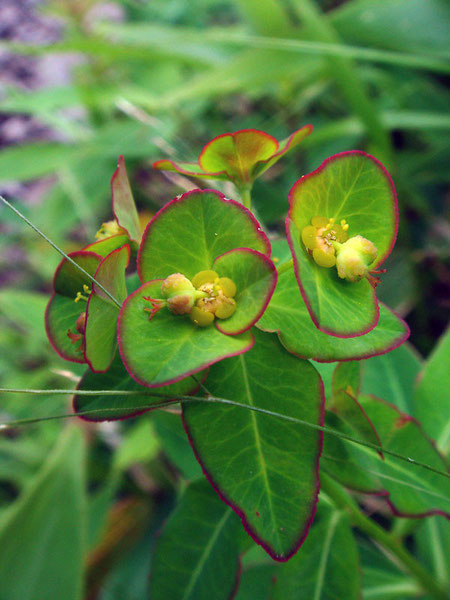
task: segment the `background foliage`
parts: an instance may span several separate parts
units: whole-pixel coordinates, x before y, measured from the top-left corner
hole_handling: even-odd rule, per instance
[[[449,5],[443,0],[361,0],[312,2],[291,0],[160,0],[144,3],[126,0],[105,5],[88,0],[55,0],[44,3],[22,0],[1,6],[0,191],[67,252],[91,242],[100,222],[110,216],[109,181],[120,153],[124,155],[143,222],[173,196],[199,185],[181,176],[153,171],[150,163],[161,157],[195,161],[201,147],[215,135],[248,127],[263,129],[280,140],[305,123],[314,124],[314,134],[255,184],[252,201],[275,242],[287,209],[287,192],[299,176],[312,170],[333,153],[351,149],[368,150],[386,165],[396,184],[400,207],[399,239],[377,294],[407,320],[412,331],[409,345],[362,363],[362,392],[375,394],[422,419],[426,432],[446,445],[436,424],[448,414],[449,371],[442,367],[449,354],[448,337],[435,346],[445,329],[448,306],[448,143],[448,39]],[[65,586],[64,598],[144,599],[156,533],[188,483],[202,476],[188,445],[177,414],[160,412],[126,422],[100,424],[47,422],[4,430],[0,438],[0,598],[55,597],[52,586]],[[65,363],[52,352],[45,335],[43,316],[59,256],[11,213],[0,210],[0,378],[2,387],[73,389],[85,368]],[[401,539],[407,537],[412,550],[441,582],[448,581],[448,532],[439,516],[420,521],[394,520],[382,499],[371,498],[366,507]],[[358,539],[365,598],[407,598],[417,593],[417,584],[360,535]],[[69,409],[69,396],[1,395],[1,421],[58,414]],[[221,533],[241,550],[249,546],[244,534],[241,540],[232,513],[197,480],[170,518],[167,535],[176,530],[181,511],[194,502],[209,502],[230,527]],[[239,599],[260,597],[257,585],[269,586],[276,564],[256,549],[245,556]],[[289,562],[278,579],[273,598],[285,597],[293,576],[309,565],[299,563],[293,575]],[[355,557],[346,519],[331,523],[337,539]],[[316,527],[330,531],[330,517],[325,506]],[[229,572],[216,575],[228,582],[238,568],[230,560]],[[231,185],[216,181],[214,186],[233,198]],[[332,366],[318,366],[329,385]],[[330,560],[328,582],[334,582],[336,565]],[[419,387],[416,379],[431,355]],[[155,581],[162,565],[154,563]]]

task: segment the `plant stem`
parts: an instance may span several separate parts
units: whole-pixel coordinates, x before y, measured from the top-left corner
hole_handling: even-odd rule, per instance
[[[445,592],[436,582],[432,575],[428,573],[416,559],[389,533],[363,513],[358,506],[355,500],[337,483],[326,474],[321,471],[321,488],[333,501],[337,507],[346,511],[351,515],[353,522],[358,528],[380,544],[394,555],[408,572],[415,577],[422,589],[438,600],[446,600],[447,597]]]
[[[280,275],[285,272],[293,268],[293,259],[291,259],[281,265],[280,266],[277,270],[278,275]]]
[[[251,211],[252,204],[251,199],[251,188],[249,187],[243,187],[239,189],[239,191],[244,207]]]
[[[0,195],[0,201],[2,202],[23,220],[37,233],[45,240],[69,262],[73,265],[91,281],[97,285],[112,301],[120,310],[121,307],[121,303],[102,285],[89,273],[79,265],[52,241],[28,219],[23,214],[7,201],[4,197]]]

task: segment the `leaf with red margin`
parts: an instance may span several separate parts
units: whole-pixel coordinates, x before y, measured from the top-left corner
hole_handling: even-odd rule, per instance
[[[114,215],[119,226],[127,231],[130,240],[138,242],[140,238],[140,229],[139,218],[130,185],[125,165],[124,157],[121,155],[118,160],[118,166],[111,180],[112,204]]]
[[[85,344],[85,360],[93,371],[98,373],[106,371],[110,366],[115,354],[117,343],[117,322],[119,309],[102,290],[94,282],[86,309]],[[127,244],[115,250],[104,258],[99,265],[95,274],[95,279],[121,303],[127,298],[127,290],[125,276],[125,271],[128,265],[130,256],[130,248]]]
[[[271,167],[289,152],[297,146],[308,136],[313,132],[313,125],[306,125],[293,133],[286,139],[280,142],[279,149],[271,158],[258,162],[255,166],[252,174],[254,178],[258,177]]]
[[[87,305],[81,301],[75,304],[74,299],[79,291],[83,293],[83,285],[91,286],[93,282],[67,260],[63,259],[56,269],[53,282],[54,291],[47,306],[45,314],[45,325],[48,338],[55,351],[63,358],[70,361],[81,363],[85,362],[82,349],[78,350],[81,342],[73,344],[67,335],[69,329],[76,335],[76,322],[81,313],[85,311]],[[92,252],[78,251],[67,255],[87,272],[93,276],[101,260],[101,256]]]
[[[277,274],[275,266],[271,260],[261,253],[245,248],[237,248],[220,256],[213,262],[213,269],[222,277],[228,277],[236,284],[237,292],[235,297],[236,305],[236,311],[232,316],[224,320],[216,319],[216,326],[220,332],[230,335],[234,335],[242,333],[254,325],[263,313],[269,302],[275,288],[277,279]]]
[[[124,367],[119,354],[116,354],[109,370],[105,373],[96,374],[89,370],[86,371],[77,387],[78,390],[99,390],[99,395],[75,395],[73,399],[73,408],[75,413],[100,409],[98,415],[94,414],[79,417],[85,420],[95,422],[116,420],[130,418],[152,409],[147,406],[153,404],[160,404],[170,398],[166,397],[159,397],[139,395],[134,396],[102,394],[101,390],[139,391],[144,392],[149,389],[140,385],[132,379]],[[171,394],[175,396],[195,393],[199,387],[199,383],[205,379],[207,371],[202,371],[194,377],[187,377],[174,384],[168,385],[159,389],[157,393],[166,394]],[[104,409],[117,409],[100,412]]]
[[[197,457],[213,487],[241,518],[247,531],[275,560],[286,561],[294,554],[305,539],[314,515],[319,488],[318,466],[322,443],[322,432],[245,408],[191,402],[182,405],[185,427]],[[240,402],[248,406],[271,410],[315,424],[323,424],[323,390],[319,375],[309,362],[297,359],[285,351],[275,337],[261,332],[255,332],[256,343],[253,349],[240,357],[221,362],[211,368],[207,381],[208,390],[212,395]]]
[[[253,346],[254,339],[250,331],[234,336],[224,335],[213,326],[201,328],[193,324],[187,315],[174,315],[164,306],[149,320],[149,313],[143,309],[151,308],[151,303],[144,298],[160,298],[162,280],[154,280],[146,283],[128,297],[124,303],[119,315],[118,334],[119,347],[123,362],[130,375],[140,384],[150,387],[157,387],[180,380],[188,375],[196,373],[214,363],[230,356],[234,356],[247,351]]]
[[[313,359],[319,362],[329,362],[361,359],[383,354],[401,345],[409,336],[409,329],[406,323],[402,320],[390,309],[380,303],[380,317],[377,326],[365,335],[352,338],[339,338],[325,334],[315,327],[309,316],[307,308],[300,294],[293,271],[289,270],[279,275],[277,286],[270,302],[264,313],[257,323],[257,327],[265,331],[277,332],[281,342],[288,351],[301,358]]]
[[[103,258],[115,250],[130,242],[128,236],[124,234],[118,234],[113,236],[94,242],[85,247],[84,250],[94,252],[99,255]]]
[[[210,269],[216,257],[233,249],[241,247],[249,248],[270,256],[270,244],[267,237],[262,231],[260,225],[250,212],[239,203],[225,198],[221,193],[213,190],[194,190],[174,199],[163,207],[149,223],[143,237],[138,256],[138,272],[143,283],[152,279],[165,278],[171,274],[179,272],[190,278],[200,271]]]
[[[442,475],[393,457],[385,452],[383,460],[368,448],[334,439],[328,434],[324,435],[324,451],[321,462],[322,467],[345,486],[367,493],[373,493],[385,497],[393,512],[401,516],[416,517],[438,514],[450,517],[450,480]],[[383,448],[421,462],[441,471],[447,472],[446,463],[433,444],[425,435],[421,426],[415,419],[403,413],[394,406],[373,396],[360,396],[359,402],[378,432]],[[348,428],[333,415],[329,421],[327,413],[327,425],[352,435]]]
[[[186,162],[175,161],[168,159],[161,159],[153,163],[153,168],[157,170],[170,171],[179,173],[183,175],[199,178],[225,180],[229,179],[228,175],[223,172],[217,173],[203,172],[199,164]]]
[[[276,139],[262,131],[251,129],[247,129],[231,133],[225,133],[211,140],[203,149],[199,157],[199,164],[204,172],[226,172],[231,179],[236,182],[251,182],[253,167],[260,162],[269,160],[278,151],[279,145]]]
[[[209,142],[202,150],[197,163],[177,162],[168,159],[158,160],[153,165],[153,169],[173,171],[181,174],[199,178],[228,179],[239,185],[249,184],[268,169],[287,153],[298,145],[306,137],[312,132],[312,125],[306,125],[292,134],[280,143],[272,136],[262,131],[254,129],[246,129],[220,135]]]
[[[349,236],[361,235],[374,243],[378,251],[377,258],[371,269],[377,269],[390,253],[395,242],[398,224],[397,198],[391,178],[382,165],[373,157],[357,150],[332,156],[313,172],[297,181],[289,193],[289,216],[286,221],[286,230],[294,261],[294,268],[300,289],[313,322],[323,332],[343,338],[361,335],[368,332],[377,325],[379,313],[375,291],[366,278],[354,284],[340,279],[335,268],[319,267],[308,253],[301,240],[301,233],[304,227],[311,224],[312,217],[321,216],[335,219],[338,224],[344,218],[349,225]]]
[[[337,413],[341,419],[346,422],[352,430],[359,438],[381,447],[381,441],[373,424],[357,399],[361,385],[361,376],[360,363],[356,361],[340,362],[334,370],[332,381],[332,397],[327,404],[327,408]],[[379,452],[380,456],[383,457],[383,453]]]
[[[151,569],[150,584],[152,600],[230,600],[235,594],[239,579],[240,571],[239,551],[242,532],[239,520],[230,508],[220,501],[205,480],[193,482],[186,490],[179,503],[163,528],[157,540]]]

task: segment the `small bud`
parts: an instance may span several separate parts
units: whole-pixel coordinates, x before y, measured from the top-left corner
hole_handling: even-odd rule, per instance
[[[197,296],[197,293],[191,281],[181,273],[175,273],[166,278],[161,285],[161,293],[163,298],[167,298],[167,306],[172,313],[177,315],[188,314],[193,306]]]
[[[336,253],[337,251],[336,265],[339,277],[350,282],[356,282],[368,275],[370,266],[375,260],[377,256],[377,249],[371,241],[359,235],[351,238],[343,244],[336,244]]]
[[[86,312],[82,312],[84,313],[81,313],[76,322],[76,326],[75,327],[78,333],[84,335],[85,333],[86,316]]]

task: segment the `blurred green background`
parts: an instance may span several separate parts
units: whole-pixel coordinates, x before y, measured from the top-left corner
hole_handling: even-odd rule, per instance
[[[444,0],[126,0],[104,3],[91,0],[3,0],[0,6],[0,192],[67,252],[91,242],[98,226],[111,216],[109,182],[119,154],[124,154],[138,207],[144,220],[175,195],[205,184],[151,170],[151,162],[162,157],[195,160],[204,144],[219,133],[257,127],[281,140],[306,123],[314,124],[314,134],[254,185],[254,207],[274,239],[282,234],[289,189],[300,176],[318,167],[332,153],[361,148],[379,158],[391,173],[397,189],[400,211],[399,238],[378,291],[380,298],[406,318],[412,330],[411,347],[396,353],[403,380],[394,371],[389,389],[406,396],[420,368],[421,358],[429,355],[446,326],[450,292],[448,199],[449,129],[449,41],[450,5]],[[0,581],[7,575],[11,598],[78,598],[84,578],[87,598],[132,600],[144,597],[154,534],[184,482],[200,475],[175,414],[162,413],[123,423],[95,425],[80,423],[72,430],[62,420],[7,430],[0,437],[0,520],[7,511],[16,511],[11,530],[0,529]],[[73,389],[84,367],[63,361],[51,351],[44,332],[43,315],[59,255],[5,207],[0,207],[0,379],[2,387]],[[3,395],[0,400],[0,421],[57,414],[69,410],[70,396]],[[9,542],[6,558],[4,539],[22,539],[28,535],[31,569],[19,571],[13,554],[23,547]],[[374,385],[384,367],[379,359],[366,375]],[[26,582],[41,572],[41,596]],[[61,581],[45,571],[44,556],[63,577]],[[44,471],[40,467],[63,430],[62,437]],[[219,181],[210,184],[233,197],[235,191]],[[26,503],[37,504],[34,522]],[[51,529],[54,522],[65,523],[63,539],[60,527]],[[55,581],[64,594],[52,595]],[[30,495],[15,502],[25,487]]]

